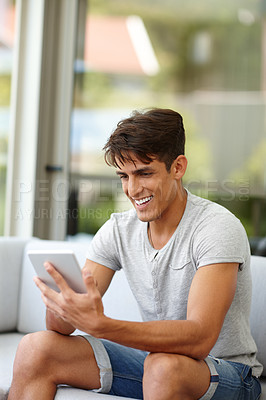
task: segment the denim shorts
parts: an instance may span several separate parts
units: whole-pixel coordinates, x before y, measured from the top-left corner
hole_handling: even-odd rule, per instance
[[[86,334],[85,337],[91,345],[94,351],[95,357],[100,370],[101,388],[95,391],[108,394],[137,399],[143,399],[142,383],[144,363],[145,359],[149,353],[147,352],[123,346],[109,341],[96,339]],[[209,368],[211,374],[210,385],[206,393],[202,396],[200,400],[257,400],[260,398],[261,388],[259,379],[253,376],[250,366],[239,363],[218,359],[210,356],[204,359]]]

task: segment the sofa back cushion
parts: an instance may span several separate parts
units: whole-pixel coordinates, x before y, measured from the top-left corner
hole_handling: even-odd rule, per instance
[[[18,332],[27,333],[45,329],[45,307],[42,301],[39,289],[34,285],[33,278],[36,274],[27,255],[27,250],[39,249],[43,249],[47,250],[51,249],[73,249],[81,268],[85,265],[86,256],[89,240],[87,243],[81,242],[55,241],[39,240],[29,242],[25,248],[23,259],[21,286],[19,301]],[[128,320],[141,320],[140,314],[135,300],[129,287],[123,272],[119,271],[115,275],[107,292],[103,299],[105,314],[110,317]]]
[[[258,360],[262,363],[264,367],[263,376],[266,376],[266,257],[252,256],[251,259],[251,268],[253,289],[252,290],[252,295],[251,314],[250,318],[251,328],[252,334],[257,345],[258,349]]]
[[[0,332],[11,331],[16,330],[17,325],[18,303],[19,290],[21,275],[21,262],[25,244],[28,241],[25,239],[5,237],[0,237],[0,281],[1,285],[0,296]]]

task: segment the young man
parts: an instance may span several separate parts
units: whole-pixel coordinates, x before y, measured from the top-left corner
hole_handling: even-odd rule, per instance
[[[96,235],[89,249],[83,275],[87,290],[87,294],[75,294],[51,264],[46,267],[62,291],[58,294],[36,278],[35,282],[41,291],[47,310],[47,331],[26,335],[19,347],[14,366],[14,374],[9,399],[45,400],[54,399],[57,384],[67,384],[85,389],[94,389],[106,393],[146,400],[166,400],[211,399],[217,400],[258,399],[260,394],[259,376],[263,368],[256,359],[256,346],[251,336],[249,325],[249,315],[251,295],[250,260],[249,245],[243,226],[230,212],[215,204],[191,194],[182,186],[182,179],[188,162],[184,155],[185,134],[181,115],[171,110],[152,109],[144,113],[134,113],[131,117],[120,122],[104,148],[107,162],[115,167],[125,193],[133,204],[133,210],[120,214],[114,214]],[[101,299],[115,273],[120,267],[124,269],[143,316],[143,322],[118,321],[105,316]],[[87,333],[86,337],[69,336],[76,328]]]

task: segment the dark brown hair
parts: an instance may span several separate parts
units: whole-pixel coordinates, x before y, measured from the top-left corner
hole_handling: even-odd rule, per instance
[[[174,160],[180,155],[184,154],[185,140],[185,134],[182,116],[178,113],[169,109],[164,109],[154,108],[144,112],[134,111],[130,117],[120,121],[104,147],[106,164],[118,167],[118,162],[123,165],[127,161],[133,161],[131,154],[133,154],[137,159],[146,164],[155,159],[165,163],[166,169],[169,171]]]

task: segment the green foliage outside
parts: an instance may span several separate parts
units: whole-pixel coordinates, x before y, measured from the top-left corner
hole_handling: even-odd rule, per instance
[[[266,237],[266,199],[259,197],[250,197],[245,200],[241,199],[241,196],[233,199],[233,201],[231,197],[222,196],[222,198],[214,198],[213,200],[222,205],[231,211],[235,215],[240,219],[246,230],[249,237]]]
[[[89,12],[101,14],[105,13],[111,15],[123,15],[136,14],[147,15],[152,14],[164,17],[171,15],[177,15],[179,20],[188,22],[196,20],[198,21],[207,20],[224,21],[236,19],[237,11],[242,8],[246,8],[255,14],[255,15],[260,13],[262,8],[262,0],[222,0],[201,0],[200,2],[193,0],[164,0],[162,3],[162,0],[126,0],[114,0],[106,2],[106,0],[89,0]]]
[[[0,75],[0,107],[4,107],[9,106],[10,100],[11,81],[11,76],[9,75]]]
[[[97,199],[93,202],[91,202],[87,205],[79,204],[78,209],[78,216],[79,214],[77,232],[84,232],[92,234],[95,234],[103,224],[103,223],[109,219],[111,213],[115,212],[116,205],[111,192],[104,193],[107,198],[104,202],[97,201]]]
[[[240,182],[245,177],[251,177],[252,181],[252,190],[254,193],[257,187],[265,188],[266,170],[266,139],[263,139],[255,148],[249,157],[245,160],[243,160],[243,164],[239,166],[236,170],[232,172],[231,176],[236,182]],[[259,194],[262,196],[263,192]]]
[[[178,92],[187,92],[195,90],[260,90],[260,76],[261,62],[260,55],[261,31],[260,22],[248,27],[235,22],[194,22],[190,24],[178,21],[172,17],[167,20],[155,20],[150,17],[145,23],[155,47],[162,70],[158,77],[158,89],[168,90]],[[209,35],[211,42],[211,51],[210,58],[200,65],[193,56],[193,48],[197,35],[203,33]],[[156,79],[154,79],[156,88]]]
[[[8,140],[7,137],[3,137],[1,138],[0,136],[0,155],[6,155],[7,153],[8,144]]]
[[[139,101],[140,96],[143,103],[149,104],[166,103],[178,94],[199,90],[222,90],[239,91],[260,90],[261,62],[260,50],[261,42],[261,28],[259,22],[247,27],[234,22],[218,23],[211,22],[186,24],[170,17],[166,20],[158,17],[154,19],[152,15],[146,18],[145,24],[153,44],[160,66],[160,71],[156,76],[150,77],[119,76],[119,84],[116,84],[116,79],[113,75],[96,72],[89,72],[77,75],[76,80],[74,103],[76,107],[92,108],[103,107],[121,107],[121,103],[130,106]],[[197,34],[205,33],[211,37],[212,51],[210,59],[202,65],[193,60],[193,44],[196,39]]]
[[[185,93],[197,90],[248,91],[260,90],[261,80],[261,20],[257,18],[251,26],[240,23],[237,18],[238,9],[245,7],[257,14],[260,9],[260,2],[247,0],[231,2],[231,0],[221,2],[210,0],[201,1],[199,5],[193,0],[185,2],[168,0],[162,5],[162,1],[136,0],[132,1],[114,0],[107,2],[103,0],[91,0],[88,9],[89,15],[119,15],[126,16],[136,14],[142,18],[150,38],[160,66],[160,71],[156,76],[148,77],[141,77],[106,74],[99,72],[87,72],[83,74],[76,74],[76,80],[74,102],[75,107],[93,108],[104,107],[121,107],[121,104],[130,107],[139,102],[140,97],[143,104],[150,105],[168,104],[179,93]],[[199,34],[206,34],[210,39],[210,56],[202,64],[195,59],[194,51],[195,42]]]

